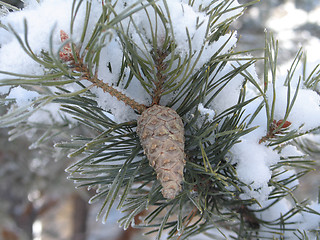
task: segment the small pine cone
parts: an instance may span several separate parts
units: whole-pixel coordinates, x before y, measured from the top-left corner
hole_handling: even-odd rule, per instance
[[[155,105],[142,112],[144,113],[139,117],[137,124],[137,130],[142,146],[151,166],[154,168],[157,174],[157,178],[163,187],[162,194],[166,199],[174,199],[181,190],[181,183],[183,180],[183,172],[185,163],[184,142],[184,127],[181,118],[173,109],[159,105]]]
[[[72,61],[74,59],[73,57],[71,45],[70,43],[67,43],[59,53],[60,58],[64,61],[66,62],[68,61]],[[69,39],[69,37],[67,33],[62,30],[60,30],[60,36],[61,42],[64,42]]]

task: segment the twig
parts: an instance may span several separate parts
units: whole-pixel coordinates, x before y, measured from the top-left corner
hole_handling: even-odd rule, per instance
[[[141,114],[147,107],[144,105],[137,102],[133,99],[127,96],[123,93],[101,80],[97,76],[97,70],[93,77],[88,67],[83,60],[83,55],[81,58],[79,52],[76,52],[77,62],[72,53],[71,46],[70,44],[66,44],[61,52],[59,53],[60,57],[63,61],[67,62],[70,67],[70,69],[78,72],[82,73],[81,78],[89,81],[93,83],[97,87],[101,88],[105,92],[109,93],[112,96],[116,97],[118,100],[123,102],[128,105],[133,109],[137,111]],[[69,37],[65,32],[61,30],[60,33],[61,40],[62,42],[66,41]]]
[[[152,98],[152,105],[159,104],[163,90],[163,85],[167,77],[163,74],[164,70],[166,70],[167,66],[167,65],[164,61],[165,59],[168,55],[168,51],[157,50],[156,53],[154,53],[153,57],[154,59],[157,72],[156,74],[156,78],[154,81],[155,87],[153,91],[154,94]]]

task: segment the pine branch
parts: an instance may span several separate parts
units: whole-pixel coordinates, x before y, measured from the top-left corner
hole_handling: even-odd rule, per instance
[[[298,52],[287,75],[287,102],[282,119],[275,119],[277,66],[278,44],[272,37],[266,37],[264,87],[251,74],[250,66],[260,59],[238,56],[230,44],[234,38],[232,32],[228,35],[202,66],[197,66],[207,48],[220,41],[222,35],[228,33],[231,22],[243,13],[229,14],[245,5],[232,6],[233,0],[211,2],[205,7],[199,6],[200,12],[207,15],[208,19],[202,44],[195,51],[190,29],[185,29],[188,49],[181,54],[174,29],[173,14],[168,1],[163,1],[161,6],[152,0],[145,3],[141,0],[126,7],[119,14],[115,3],[103,2],[101,15],[96,25],[89,30],[89,21],[92,2],[86,2],[84,26],[79,43],[75,44],[65,33],[61,32],[62,45],[57,53],[53,49],[53,30],[51,34],[49,52],[43,51],[39,57],[32,50],[28,41],[28,26],[24,23],[25,37],[21,37],[13,28],[9,28],[27,54],[35,61],[45,67],[48,72],[42,76],[38,76],[0,72],[16,79],[1,79],[0,85],[7,86],[23,85],[27,87],[40,86],[45,95],[34,101],[29,106],[15,110],[0,118],[2,126],[24,121],[34,112],[48,103],[59,103],[63,112],[72,115],[79,125],[90,132],[81,132],[67,140],[54,146],[68,150],[70,157],[78,157],[78,161],[72,164],[67,170],[78,187],[94,188],[96,193],[89,202],[103,200],[98,216],[105,222],[113,206],[123,211],[124,215],[118,223],[128,229],[138,215],[145,214],[138,227],[147,228],[153,227],[149,233],[156,233],[156,239],[162,238],[166,230],[168,238],[183,240],[214,228],[223,237],[227,237],[226,229],[236,234],[238,239],[262,238],[259,231],[284,233],[290,225],[293,218],[304,211],[310,211],[305,202],[299,203],[292,192],[295,188],[293,183],[312,170],[313,162],[304,156],[282,157],[275,165],[265,167],[273,173],[267,187],[274,187],[268,199],[275,201],[255,211],[251,208],[260,204],[254,197],[242,198],[247,190],[259,194],[260,189],[253,189],[253,185],[241,179],[237,171],[239,164],[230,150],[257,127],[251,125],[263,109],[267,112],[266,136],[261,138],[260,144],[280,155],[283,147],[298,136],[315,130],[309,130],[302,133],[299,129],[291,130],[292,123],[287,120],[298,95],[299,83],[292,97],[290,93],[293,76],[302,57],[302,51]],[[116,122],[110,112],[99,105],[95,95],[90,93],[90,89],[95,86],[126,104],[141,114],[150,108],[128,97],[121,89],[127,89],[132,84],[139,84],[152,99],[151,106],[158,105],[163,99],[169,107],[177,109],[174,119],[180,119],[185,132],[180,139],[185,151],[186,164],[182,179],[181,190],[172,198],[164,198],[160,191],[164,188],[157,179],[157,173],[149,165],[144,144],[139,137],[140,121]],[[97,73],[103,49],[115,35],[123,52],[121,69],[115,87],[99,78]],[[215,102],[226,87],[240,76],[244,78],[235,102],[210,118],[198,110],[199,103],[208,109],[213,107]],[[296,205],[273,221],[266,221],[258,214],[271,208],[285,199],[291,199]],[[36,142],[38,146],[69,125],[59,126],[37,125],[44,132]],[[303,75],[300,81],[310,88],[315,88],[319,81],[316,67],[310,76]],[[74,1],[72,6],[71,33],[82,1]],[[133,15],[141,12],[145,13],[147,33],[137,23]],[[12,132],[13,137],[36,126],[29,123]],[[250,82],[258,93],[255,97],[247,98],[247,86]],[[62,87],[71,83],[81,87],[79,92],[71,92]],[[250,117],[246,108],[256,101],[261,102]],[[152,133],[152,137],[174,137],[171,131],[158,133]],[[82,80],[90,81],[91,85],[87,88],[83,87]],[[158,119],[164,128],[168,128],[166,120]],[[290,169],[298,169],[298,173],[286,175]],[[205,23],[197,21],[196,28],[200,28]],[[273,92],[273,97],[268,100],[267,91]],[[191,1],[186,8],[196,4]],[[163,38],[158,38],[158,34],[163,34]],[[156,118],[164,117],[159,113]],[[134,32],[136,39],[130,35]],[[185,143],[181,140],[184,135]]]
[[[108,84],[99,79],[95,77],[89,77],[88,74],[84,74],[86,75],[83,75],[83,79],[85,79],[91,82],[96,86],[100,88],[105,92],[109,93],[112,96],[116,97],[118,100],[123,102],[129,106],[133,109],[137,110],[140,114],[147,108],[145,105],[137,103],[136,101],[129,97],[124,94]]]
[[[156,74],[156,78],[154,81],[155,89],[153,90],[152,105],[157,104],[159,104],[161,97],[162,92],[163,94],[163,87],[167,79],[166,75],[164,75],[164,71],[166,71],[167,67],[167,63],[164,62],[169,53],[169,51],[164,51],[159,49],[155,51],[152,56],[153,56],[157,73]]]
[[[101,80],[97,78],[97,73],[93,77],[88,67],[88,65],[84,63],[85,56],[81,56],[77,50],[75,53],[76,59],[74,56],[70,42],[63,46],[63,50],[59,52],[61,59],[66,62],[70,65],[70,69],[75,72],[80,72],[81,74],[80,80],[85,79],[91,82],[94,86],[101,88],[105,92],[109,93],[110,95],[115,97],[119,100],[130,106],[131,108],[137,110],[140,114],[147,108],[143,104],[139,104],[134,100],[108,84]],[[70,37],[62,30],[60,31],[61,41],[64,42]]]

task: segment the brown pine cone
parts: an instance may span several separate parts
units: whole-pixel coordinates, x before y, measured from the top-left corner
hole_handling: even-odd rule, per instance
[[[154,168],[157,174],[157,178],[163,187],[162,194],[166,199],[174,199],[181,190],[181,183],[183,180],[183,172],[185,163],[184,142],[184,126],[181,118],[173,109],[158,105],[153,105],[153,106],[144,111],[137,121],[137,130],[142,146],[151,166]]]

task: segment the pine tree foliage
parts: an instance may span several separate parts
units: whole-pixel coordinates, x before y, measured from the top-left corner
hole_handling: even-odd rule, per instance
[[[241,9],[248,5],[233,5],[234,0],[216,1],[199,6],[199,10],[209,16],[203,43],[197,51],[192,44],[192,37],[187,29],[188,50],[183,54],[176,41],[172,18],[175,10],[170,9],[167,1],[143,1],[128,2],[119,12],[121,1],[103,1],[101,5],[102,10],[93,30],[88,27],[93,14],[91,1],[73,0],[70,24],[70,37],[80,8],[85,8],[86,12],[80,40],[76,41],[65,35],[59,49],[53,47],[54,28],[51,32],[50,49],[37,54],[31,48],[28,38],[28,22],[24,22],[24,37],[20,36],[12,26],[8,25],[5,29],[14,34],[22,49],[35,61],[46,69],[43,75],[28,75],[0,70],[5,77],[0,80],[0,86],[20,87],[37,92],[39,96],[27,105],[15,108],[13,98],[3,100],[12,107],[0,119],[0,127],[13,127],[12,138],[31,130],[44,132],[34,146],[56,136],[77,130],[75,135],[70,134],[67,141],[56,143],[55,148],[63,148],[69,151],[68,157],[77,160],[67,168],[71,179],[80,187],[96,190],[96,194],[90,199],[90,203],[103,201],[97,218],[106,221],[113,206],[124,213],[118,223],[126,229],[131,225],[140,228],[146,228],[149,234],[155,234],[155,240],[165,236],[170,239],[187,239],[202,233],[214,239],[269,239],[273,238],[284,239],[285,231],[292,231],[298,239],[308,239],[309,233],[294,229],[295,217],[303,211],[319,217],[319,213],[309,207],[308,201],[299,202],[292,192],[298,186],[293,183],[313,169],[314,162],[306,150],[304,155],[284,157],[271,166],[272,176],[268,184],[273,189],[269,195],[268,204],[260,208],[252,207],[260,204],[256,198],[242,199],[243,190],[253,188],[239,178],[231,148],[241,142],[243,137],[255,131],[259,127],[252,124],[263,110],[267,123],[266,135],[260,139],[260,144],[280,153],[289,144],[297,144],[297,138],[319,129],[303,130],[303,125],[298,129],[292,129],[288,118],[297,98],[300,84],[315,91],[320,78],[318,66],[308,75],[304,70],[297,85],[292,84],[298,65],[302,63],[306,69],[306,62],[302,49],[298,52],[289,70],[284,84],[287,88],[287,102],[283,118],[276,120],[275,113],[277,98],[276,90],[278,44],[271,34],[266,33],[265,52],[263,59],[251,57],[233,50],[224,51],[234,33],[230,31],[230,24],[243,13]],[[161,193],[162,187],[142,148],[137,132],[137,119],[143,111],[154,105],[164,105],[175,110],[183,121],[185,134],[185,156],[186,162],[181,192],[173,199],[165,199]],[[113,85],[98,77],[102,52],[115,36],[122,49],[122,60],[118,79]],[[235,104],[211,117],[198,110],[200,105],[208,109],[218,96],[239,74],[244,78]],[[115,119],[112,111],[101,107],[94,91],[97,87],[135,110],[136,119],[120,122]],[[48,125],[29,123],[28,118],[52,103],[60,105],[61,122],[50,121]],[[261,214],[285,199],[292,203],[292,208],[276,219],[268,221],[261,217]],[[138,82],[149,96],[148,104],[141,103],[125,93],[127,89]],[[201,55],[207,54],[205,46],[214,44],[224,35],[229,36],[205,62],[201,62]],[[263,83],[258,82],[251,70],[256,61],[264,61]],[[135,14],[142,12],[149,20],[146,30],[136,24]],[[255,101],[260,101],[253,114],[248,114],[245,108]],[[144,220],[135,226],[134,218],[139,215]],[[240,10],[226,18],[222,17],[235,10]],[[70,84],[77,86],[75,91],[69,89]],[[197,28],[206,23],[199,20]],[[287,174],[294,168],[297,174]],[[193,6],[196,1],[189,1],[188,5]],[[250,91],[254,91],[256,95],[249,97]],[[272,91],[272,100],[266,94]],[[319,234],[319,230],[314,229],[315,235]],[[112,72],[111,63],[107,68]],[[71,120],[65,116],[73,116]]]

